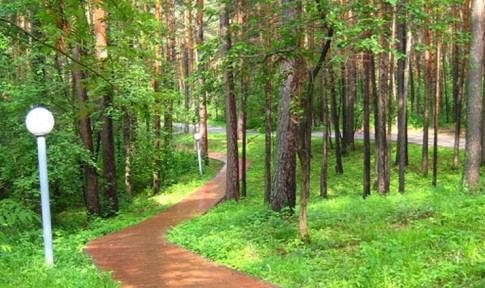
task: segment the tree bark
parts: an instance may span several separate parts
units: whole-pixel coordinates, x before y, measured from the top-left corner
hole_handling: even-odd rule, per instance
[[[101,137],[103,161],[104,195],[106,202],[108,211],[106,213],[107,216],[114,216],[119,210],[119,203],[116,174],[115,151],[112,116],[110,112],[113,101],[113,91],[107,91],[112,89],[108,87],[104,92],[101,101],[101,105],[103,110],[102,115],[102,128],[100,137]],[[100,7],[99,7],[102,1],[97,1],[94,10],[94,23],[96,43],[95,48],[97,61],[102,65],[108,56],[108,43],[106,27],[106,12]]]
[[[460,164],[459,154],[460,150],[461,126],[462,105],[463,103],[462,97],[463,93],[463,89],[467,59],[463,59],[460,68],[460,55],[468,55],[468,50],[465,45],[463,48],[462,53],[460,53],[457,39],[456,38],[452,49],[453,59],[453,75],[452,73],[454,104],[454,119],[455,123],[454,144],[454,157],[453,164],[454,168],[458,168]],[[463,7],[463,31],[468,32],[469,30],[469,8],[470,0],[465,0]],[[452,17],[457,17],[457,14],[459,14],[457,6],[455,5],[452,10]],[[452,27],[455,36],[459,33],[458,31],[456,22],[453,22]]]
[[[280,99],[278,107],[278,114],[275,149],[274,162],[274,169],[271,187],[271,208],[275,211],[281,211],[286,205],[291,209],[295,208],[294,196],[296,192],[295,175],[296,164],[295,135],[295,131],[294,116],[290,110],[293,97],[292,94],[296,79],[293,68],[294,64],[291,60],[286,60],[282,65],[282,72],[286,75],[288,75],[284,81],[280,91]]]
[[[272,141],[272,129],[271,108],[272,84],[271,79],[268,78],[265,82],[265,143],[265,173],[264,171],[265,179],[265,184],[264,203],[270,203],[271,199],[271,169],[272,149],[271,145]]]
[[[131,154],[132,146],[131,142],[132,136],[131,137],[132,129],[132,119],[130,114],[128,111],[124,111],[123,120],[123,139],[124,155],[125,163],[124,176],[124,180],[126,195],[130,199],[132,196],[131,169]]]
[[[387,53],[380,53],[378,57],[379,67],[379,88],[377,105],[378,105],[377,113],[376,134],[376,139],[375,143],[376,147],[376,169],[377,181],[376,186],[378,191],[382,196],[388,192],[388,188],[386,184],[386,160],[388,153],[387,154],[386,113],[387,79],[387,59],[388,61]]]
[[[434,103],[433,116],[433,128],[434,132],[433,143],[433,174],[432,185],[435,186],[437,185],[437,181],[438,147],[438,124],[439,108],[441,89],[441,43],[438,42],[437,46],[436,65],[436,83]]]
[[[197,47],[196,54],[199,76],[198,75],[199,93],[199,132],[201,136],[200,142],[201,156],[206,164],[208,164],[208,147],[207,124],[207,120],[206,93],[204,89],[204,78],[202,74],[205,68],[203,64],[199,54],[200,47],[204,44],[204,33],[203,22],[204,4],[204,0],[197,0],[197,12],[196,16],[195,39],[196,45]]]
[[[190,54],[189,39],[193,39],[192,33],[191,12],[189,8],[190,6],[190,0],[185,2],[186,7],[183,18],[184,20],[184,34],[182,48],[182,53],[183,79],[182,84],[183,82],[184,100],[184,132],[187,133],[189,132],[189,124],[193,118],[190,112],[191,102],[191,92],[189,78],[191,76],[190,61]]]
[[[430,47],[432,43],[431,36],[431,32],[429,26],[430,24],[428,19],[427,21],[427,26],[424,32],[424,43],[425,47],[427,47],[424,53],[424,83],[425,89],[424,93],[423,130],[422,153],[422,163],[421,167],[422,173],[426,176],[428,173],[428,162],[429,128],[429,104],[432,93],[432,52],[429,47]],[[429,6],[426,4],[424,8],[425,13],[429,15],[431,14]]]
[[[154,158],[153,167],[152,190],[153,194],[159,193],[161,188],[161,171],[162,167],[161,158],[161,113],[160,109],[161,103],[160,94],[161,60],[161,52],[162,48],[160,43],[162,42],[160,30],[155,31],[155,37],[156,41],[154,55],[155,58],[153,67],[154,69],[154,75],[152,78],[152,86],[155,96],[155,100],[153,120],[154,128],[154,152],[153,154]],[[161,20],[162,10],[160,0],[155,1],[155,18],[157,22],[157,26],[161,27]]]
[[[247,102],[249,94],[249,84],[250,78],[246,70],[247,60],[243,59],[241,60],[240,87],[240,105],[238,121],[238,135],[241,140],[241,169],[240,173],[241,177],[241,196],[245,198],[247,193],[246,184],[246,170],[247,136],[246,132],[247,114]],[[247,1],[237,0],[237,19],[238,23],[241,27],[238,34],[238,40],[248,46],[247,39],[248,41],[246,34],[249,27],[247,5]]]
[[[238,182],[239,172],[238,148],[237,137],[237,119],[235,95],[235,87],[232,63],[226,63],[224,69],[224,74],[225,92],[226,96],[225,100],[226,114],[226,130],[227,152],[227,161],[226,186],[225,199],[228,200],[232,199],[237,200],[239,199],[239,180]],[[228,57],[228,55],[232,46],[230,29],[229,28],[229,21],[228,8],[226,4],[222,3],[219,5],[220,11],[220,34],[222,38],[222,52],[224,57]]]
[[[290,48],[294,54],[293,57],[285,58],[281,65],[281,69],[282,75],[286,75],[282,82],[280,93],[280,101],[278,107],[277,137],[275,149],[274,170],[271,188],[272,192],[271,208],[275,211],[280,211],[287,205],[292,212],[295,206],[296,190],[295,176],[296,170],[295,124],[298,118],[294,114],[291,108],[294,100],[294,95],[298,94],[301,81],[300,69],[301,61],[298,51],[301,39],[300,30],[291,25],[289,26],[285,25],[281,31],[282,37],[286,37],[292,44]],[[283,0],[282,23],[292,23],[301,16],[301,2],[294,0]]]
[[[364,199],[370,195],[371,191],[371,159],[370,136],[370,108],[371,88],[371,84],[373,69],[371,69],[371,60],[373,56],[371,51],[364,51],[364,77],[363,110],[363,119],[364,141],[364,162],[363,185],[363,197]]]
[[[311,155],[311,150],[312,114],[312,103],[314,91],[315,80],[319,73],[324,62],[329,49],[330,49],[330,39],[333,33],[332,29],[329,29],[326,42],[322,46],[318,61],[313,69],[308,72],[308,85],[306,97],[300,96],[300,102],[302,114],[299,118],[300,120],[297,126],[297,152],[299,157],[301,170],[300,195],[300,205],[299,224],[300,236],[306,244],[310,242],[310,236],[308,232],[307,221],[307,204],[310,193]],[[319,12],[323,14],[323,10]]]
[[[357,94],[356,71],[356,65],[355,60],[351,58],[347,64],[347,82],[348,86],[347,93],[347,98],[348,96],[346,110],[347,120],[345,123],[346,126],[344,134],[344,138],[345,146],[350,147],[351,151],[355,149],[354,145],[355,119],[355,115],[354,111],[356,98]]]
[[[348,152],[348,149],[355,150],[354,144],[355,120],[354,110],[357,93],[356,74],[356,61],[351,53],[346,65],[346,83],[348,87],[345,94],[341,96],[346,98],[344,110],[343,133],[343,150]],[[352,9],[348,12],[349,26],[355,26],[354,21]]]
[[[167,61],[174,70],[176,66],[176,41],[175,37],[176,31],[175,4],[175,0],[166,0],[165,5],[165,16],[167,33],[166,40],[166,57]],[[163,127],[164,145],[163,149],[165,154],[169,153],[170,147],[170,143],[172,139],[173,125],[173,121],[172,117],[173,111],[173,99],[169,98],[164,100],[164,111],[163,115],[164,119]],[[166,84],[168,89],[176,90],[175,81],[173,80],[168,80]]]
[[[382,52],[378,54],[378,63],[379,85],[377,104],[376,131],[375,143],[376,153],[376,173],[377,177],[376,188],[381,195],[385,195],[389,190],[388,174],[390,165],[388,165],[389,160],[388,155],[386,120],[387,120],[386,113],[387,104],[389,57],[387,52]],[[381,34],[380,44],[383,49],[387,48],[386,36]],[[383,3],[380,11],[384,14],[389,10],[389,4]]]
[[[95,215],[100,216],[99,192],[98,189],[98,177],[96,169],[92,164],[94,161],[94,149],[91,126],[91,120],[89,116],[88,105],[89,105],[88,100],[87,92],[82,83],[85,77],[85,76],[78,64],[73,67],[73,78],[74,86],[78,101],[80,115],[79,124],[82,143],[85,150],[89,153],[88,158],[92,161],[83,162],[82,165],[84,169],[85,185],[84,197],[87,210],[89,215]],[[73,58],[80,62],[82,53],[80,47],[74,46],[72,49]]]
[[[480,177],[480,167],[481,133],[482,107],[481,94],[483,71],[484,52],[485,16],[485,9],[483,0],[472,0],[471,17],[471,33],[470,56],[468,71],[466,78],[467,121],[466,136],[466,157],[463,175],[463,180],[466,187],[472,188],[478,184]]]
[[[329,120],[328,111],[328,99],[327,95],[328,91],[327,87],[328,87],[326,79],[328,79],[328,72],[326,73],[322,73],[322,118],[323,134],[322,139],[323,137],[322,150],[322,164],[320,178],[320,195],[323,199],[328,197],[328,187],[327,183],[328,175],[327,170],[328,172],[328,149],[329,127],[328,118]]]
[[[348,92],[347,75],[347,69],[346,65],[342,63],[340,67],[340,86],[339,84],[340,92],[340,98],[342,121],[342,126],[341,144],[342,154],[345,155],[347,154],[347,147],[346,138],[348,123],[347,107],[348,95],[347,90]]]
[[[407,115],[407,87],[408,83],[404,80],[407,78],[407,71],[406,67],[409,67],[407,60],[401,57],[397,61],[397,82],[398,114],[398,138],[397,149],[399,172],[399,186],[398,191],[404,194],[405,190],[406,143]],[[403,11],[408,0],[401,0],[397,11],[399,12],[402,20],[398,20],[396,36],[398,40],[397,47],[397,51],[402,54],[406,54],[407,50],[406,27],[405,14]]]
[[[265,80],[264,84],[265,102],[265,160],[264,181],[265,185],[264,196],[264,203],[271,203],[271,171],[272,149],[272,106],[271,108],[272,100],[272,81],[271,77],[272,67],[272,60],[269,56],[263,66]],[[260,42],[264,44],[265,48],[269,51],[271,48],[271,33],[265,36],[263,28],[264,26],[271,32],[271,22],[265,16],[265,14],[269,8],[269,3],[260,4],[258,11],[260,18],[259,24],[260,36]]]
[[[344,174],[342,162],[341,139],[339,124],[339,119],[337,111],[338,111],[335,86],[335,78],[333,68],[333,66],[330,62],[329,69],[330,78],[331,92],[331,114],[332,122],[334,126],[335,142],[336,164],[335,168],[337,174]]]

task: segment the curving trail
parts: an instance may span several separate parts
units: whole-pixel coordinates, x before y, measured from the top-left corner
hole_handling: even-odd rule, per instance
[[[87,243],[84,250],[92,259],[100,269],[107,271],[113,271],[112,278],[121,282],[121,287],[213,287],[217,288],[234,287],[261,288],[274,286],[229,268],[219,265],[168,242],[165,238],[167,230],[182,222],[201,215],[220,202],[224,197],[226,182],[226,164],[217,175],[180,202],[167,210],[138,224],[104,236]],[[226,154],[216,153],[210,153],[209,157],[226,162]]]

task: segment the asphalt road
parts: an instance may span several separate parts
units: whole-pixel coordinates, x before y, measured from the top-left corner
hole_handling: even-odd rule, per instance
[[[453,148],[454,144],[454,136],[448,133],[438,133],[438,146],[445,148]],[[416,144],[421,145],[423,141],[422,136],[422,132],[413,130],[409,130],[408,133],[408,143]],[[226,133],[225,127],[208,126],[208,133]],[[363,133],[360,131],[355,131],[354,138],[359,140],[363,140]],[[181,123],[173,123],[179,133],[182,133],[184,125]],[[433,131],[430,131],[429,136],[428,142],[429,146],[433,146],[433,139],[434,135]],[[323,132],[319,131],[312,133],[312,137],[323,137]],[[465,149],[465,138],[462,137],[460,140],[460,149]],[[397,142],[397,133],[393,132],[391,135],[392,141]],[[189,124],[189,132],[192,133],[194,132],[194,126]],[[246,130],[250,134],[258,134],[258,132],[254,130]],[[374,134],[372,131],[370,135],[371,140],[375,139],[374,138]],[[334,134],[331,136],[334,137]]]

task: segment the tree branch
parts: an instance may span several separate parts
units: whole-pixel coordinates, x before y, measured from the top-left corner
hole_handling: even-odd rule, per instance
[[[316,77],[318,74],[326,57],[327,54],[330,47],[331,42],[331,38],[333,35],[333,28],[329,28],[329,30],[327,34],[327,39],[324,46],[322,48],[319,59],[315,67],[312,72],[312,79]]]
[[[115,89],[117,87],[107,78],[92,68],[85,64],[80,61],[77,60],[70,55],[63,51],[57,48],[50,44],[49,44],[35,36],[31,33],[25,30],[14,23],[6,19],[2,18],[0,18],[0,22],[7,24],[12,27],[16,29],[29,37],[35,41],[61,54],[69,59],[75,63],[83,67],[106,82]]]

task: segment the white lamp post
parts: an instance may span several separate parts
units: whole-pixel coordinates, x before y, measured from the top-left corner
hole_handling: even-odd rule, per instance
[[[194,138],[196,142],[197,152],[198,160],[199,172],[201,176],[202,174],[202,164],[201,157],[200,144],[201,134],[199,133],[195,133],[194,136]]]
[[[44,247],[46,262],[49,266],[53,264],[53,256],[52,237],[51,220],[49,200],[48,180],[47,169],[46,143],[45,136],[53,129],[54,123],[54,117],[50,111],[40,106],[29,111],[26,117],[25,122],[27,128],[37,139],[38,152],[39,172],[40,185],[43,229]]]

